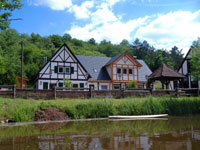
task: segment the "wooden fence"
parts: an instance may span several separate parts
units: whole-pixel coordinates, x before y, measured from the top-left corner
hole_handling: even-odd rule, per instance
[[[0,96],[9,96],[10,98],[10,96],[14,98],[16,97],[16,85],[0,85]]]

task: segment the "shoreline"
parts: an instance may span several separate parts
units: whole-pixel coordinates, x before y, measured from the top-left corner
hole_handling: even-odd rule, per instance
[[[63,120],[47,121],[37,121],[27,122],[23,122],[7,123],[2,123],[1,122],[0,127],[6,127],[21,126],[28,125],[41,124],[56,123],[63,123],[72,122],[76,122],[91,121],[98,121],[105,120],[109,120],[109,118],[92,118],[88,119],[79,119]]]

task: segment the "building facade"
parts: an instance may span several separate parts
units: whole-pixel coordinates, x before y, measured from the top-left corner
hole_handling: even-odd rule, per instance
[[[195,82],[191,74],[191,66],[190,61],[192,57],[192,49],[190,49],[183,60],[179,68],[178,67],[178,72],[184,75],[185,77],[183,83],[183,87],[186,88],[197,88],[199,87],[200,89],[200,81],[197,82],[196,80]]]
[[[37,84],[37,89],[50,89],[55,86],[60,87],[64,87],[64,79],[70,79],[73,84],[73,88],[91,88],[97,90],[107,90],[123,88],[127,87],[128,83],[135,80],[140,88],[145,88],[146,82],[147,82],[146,77],[152,73],[151,71],[144,61],[136,59],[127,52],[122,53],[112,58],[108,57],[86,56],[74,55],[68,46],[65,43],[51,58],[43,67],[38,73]]]

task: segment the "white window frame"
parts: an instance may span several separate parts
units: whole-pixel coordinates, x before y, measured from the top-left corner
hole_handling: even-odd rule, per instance
[[[66,74],[70,74],[71,72],[71,68],[68,66],[65,67],[65,72]],[[69,70],[69,72],[66,72],[67,67]]]

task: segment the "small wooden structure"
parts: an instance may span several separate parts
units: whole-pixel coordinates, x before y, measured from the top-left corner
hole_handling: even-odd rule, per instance
[[[22,79],[24,80],[21,80],[21,77],[19,76],[17,76],[17,82],[16,87],[17,89],[21,89],[21,81],[24,81],[23,82],[23,88],[27,88],[27,84],[29,80],[28,79],[28,78],[23,77]]]
[[[179,81],[181,84],[181,78],[182,80],[185,76],[177,72],[168,66],[164,64],[156,70],[149,76],[148,77],[148,82],[149,84],[153,82],[158,80],[159,81],[162,83],[162,88],[163,90],[165,85],[166,85],[166,89],[170,88],[169,87],[169,83],[172,81]]]

